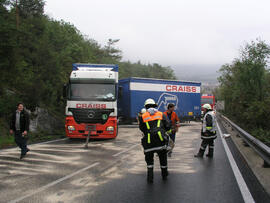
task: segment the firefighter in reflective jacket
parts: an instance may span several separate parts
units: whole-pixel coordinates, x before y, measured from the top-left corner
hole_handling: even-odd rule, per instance
[[[205,151],[207,146],[208,146],[208,151],[209,149],[207,156],[211,158],[213,157],[214,147],[214,141],[216,138],[216,120],[214,112],[212,109],[210,104],[204,104],[203,107],[204,112],[203,123],[201,134],[202,141],[201,146],[199,152],[195,155],[193,156],[198,157],[203,157]]]
[[[156,109],[157,105],[153,99],[147,99],[145,102],[145,107],[147,111],[140,117],[139,126],[140,130],[144,133],[142,140],[142,145],[144,149],[145,159],[147,166],[147,181],[151,183],[153,182],[154,153],[157,152],[160,161],[161,173],[163,180],[166,180],[168,175],[167,162],[167,148],[168,138],[166,133],[171,127],[169,122],[164,114]]]

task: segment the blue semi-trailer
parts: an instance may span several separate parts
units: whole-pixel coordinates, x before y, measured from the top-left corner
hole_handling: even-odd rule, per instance
[[[144,103],[146,99],[150,98],[154,99],[158,106],[158,109],[163,112],[167,110],[167,105],[171,103],[175,104],[175,111],[179,117],[181,122],[193,120],[200,120],[201,114],[201,82],[192,82],[173,80],[142,78],[130,77],[132,78],[128,78],[119,80],[119,85],[121,92],[121,96],[118,100],[118,114],[120,121],[126,122],[130,122],[135,121],[138,114],[144,106]]]

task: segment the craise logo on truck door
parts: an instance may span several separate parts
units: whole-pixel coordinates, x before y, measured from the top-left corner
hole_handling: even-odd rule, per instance
[[[106,104],[91,104],[81,103],[77,103],[76,106],[76,108],[85,108],[92,109],[90,108],[97,109],[106,109]]]
[[[167,109],[167,107],[169,103],[173,103],[175,106],[175,110],[177,110],[178,104],[178,97],[175,95],[168,93],[164,93],[162,94],[161,94],[158,100],[158,109],[162,111],[168,110]]]

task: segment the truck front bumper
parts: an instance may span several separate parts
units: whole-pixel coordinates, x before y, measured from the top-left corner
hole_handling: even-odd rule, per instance
[[[117,118],[115,117],[109,117],[106,123],[104,124],[89,124],[83,123],[79,124],[74,120],[73,116],[67,116],[66,119],[65,128],[66,136],[72,138],[86,138],[88,135],[89,131],[87,126],[94,126],[90,132],[90,136],[91,138],[100,139],[104,139],[115,138],[117,135],[118,128],[117,123]]]

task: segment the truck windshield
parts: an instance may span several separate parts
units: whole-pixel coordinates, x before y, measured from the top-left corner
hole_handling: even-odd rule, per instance
[[[201,98],[201,104],[207,104],[205,103],[212,104],[213,104],[213,98]]]
[[[116,99],[115,92],[116,94],[116,88],[115,84],[70,84],[69,93],[69,99],[71,100],[98,101],[115,101]]]

